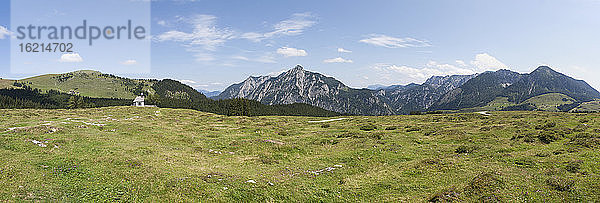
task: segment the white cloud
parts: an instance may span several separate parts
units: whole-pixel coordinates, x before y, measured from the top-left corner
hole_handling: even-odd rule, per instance
[[[277,49],[277,53],[286,56],[284,57],[301,56],[306,56],[308,55],[306,51],[301,49],[292,48],[288,47],[284,47]]]
[[[195,51],[194,55],[193,55],[196,61],[201,62],[214,61],[215,59],[214,55],[213,54],[200,51]]]
[[[233,32],[225,28],[217,28],[216,23],[217,17],[210,15],[197,15],[190,18],[179,17],[178,21],[184,22],[192,26],[192,32],[185,32],[176,30],[172,30],[159,35],[154,39],[160,42],[166,41],[181,42],[188,52],[192,52],[195,60],[200,62],[213,61],[215,60],[214,56],[209,52],[212,52],[229,40],[235,37],[234,36]]]
[[[233,59],[247,61],[263,63],[276,63],[275,59],[276,58],[272,56],[272,53],[268,53],[263,55],[250,58],[243,56],[236,56],[230,57]]]
[[[165,20],[161,20],[157,22],[158,25],[165,26],[167,25],[167,22]]]
[[[336,57],[338,58],[328,59],[327,59],[322,62],[327,63],[353,63],[353,61],[348,59],[340,58],[342,57]]]
[[[433,76],[458,75],[464,75],[473,74],[477,73],[473,70],[468,68],[460,68],[453,65],[447,64],[441,64],[434,61],[429,61],[424,68],[419,68],[411,67],[403,65],[383,64],[376,64],[371,68],[375,71],[385,80],[397,80],[391,83],[397,83],[399,78],[403,82],[410,83],[414,82],[416,83],[420,83]]]
[[[418,68],[402,65],[398,65],[381,63],[371,66],[369,70],[373,71],[373,74],[378,75],[378,81],[372,81],[377,83],[398,84],[417,83],[421,83],[433,76],[460,75],[467,75],[479,73],[486,71],[492,71],[508,67],[504,64],[488,54],[483,54],[477,54],[474,60],[472,60],[469,65],[462,60],[456,60],[454,64],[439,63],[435,61],[429,61],[423,68]]]
[[[344,49],[345,48],[338,48],[337,51],[341,53],[351,53],[352,51]]]
[[[264,55],[259,57],[255,59],[254,60],[254,61],[262,63],[276,63],[275,58],[275,57],[269,54],[270,55]]]
[[[0,39],[4,39],[6,36],[10,36],[11,34],[11,33],[6,27],[0,26]]]
[[[508,69],[508,66],[507,66],[498,60],[494,57],[486,53],[476,54],[474,61],[471,61],[471,65],[475,66],[480,71],[493,70],[504,69]]]
[[[239,38],[251,40],[255,42],[259,42],[265,39],[274,37],[279,36],[288,36],[299,35],[303,33],[306,29],[311,27],[317,23],[315,16],[309,13],[295,13],[289,18],[285,20],[281,21],[273,26],[273,31],[264,33],[252,32],[243,33]]]
[[[181,82],[185,84],[192,85],[198,83],[196,81],[190,80],[178,80]]]
[[[134,65],[138,64],[136,60],[127,60],[125,61],[124,61],[120,64],[127,65]]]
[[[427,68],[434,70],[432,73],[437,73],[429,76],[430,77],[436,75],[436,76],[457,75],[468,75],[477,73],[475,70],[469,67],[458,67],[454,65],[448,64],[443,64],[433,61],[429,61],[426,65]]]
[[[392,37],[384,35],[376,34],[371,34],[368,38],[360,40],[359,42],[365,43],[373,45],[380,46],[388,48],[395,48],[418,47],[428,47],[432,45],[428,42],[429,41],[414,39],[414,38],[405,37],[407,38],[400,38]]]
[[[296,35],[300,34],[307,28],[313,26],[316,22],[313,15],[309,13],[297,13],[293,14],[291,18],[284,20],[280,22],[274,26],[275,31],[266,34],[265,37],[270,37],[270,35],[275,35],[279,34],[286,35]]]
[[[59,62],[68,63],[70,63],[83,62],[83,58],[77,53],[66,53],[68,54],[63,54],[59,60]]]
[[[287,71],[287,70],[283,69],[285,70],[283,70],[273,72],[267,73],[267,76],[275,77],[278,76],[283,73]]]
[[[250,59],[246,57],[242,56],[234,56],[230,58],[234,59],[241,60],[247,61],[250,61]]]
[[[240,38],[245,39],[247,39],[254,42],[259,42],[265,39],[265,35],[260,33],[254,32],[246,32],[248,33],[243,33],[240,37]]]

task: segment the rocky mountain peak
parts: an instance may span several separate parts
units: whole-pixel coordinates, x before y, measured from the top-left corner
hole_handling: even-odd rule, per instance
[[[290,72],[299,72],[304,71],[303,67],[301,65],[297,65],[292,69],[291,68]]]
[[[536,75],[534,74],[545,75],[553,75],[560,74],[549,67],[547,66],[539,66],[538,68],[534,70],[531,74]]]
[[[541,71],[553,71],[553,69],[552,69],[548,66],[538,66],[540,67],[536,68],[537,69],[532,72]]]
[[[473,78],[478,75],[475,74],[473,75],[458,75],[438,76],[433,76],[431,77],[422,84],[425,85],[430,85],[434,87],[455,88],[463,84],[472,78]]]
[[[423,84],[396,85],[387,87],[373,88],[376,90],[350,88],[334,78],[323,75],[319,73],[305,70],[300,64],[276,77],[252,77],[242,83],[235,84],[229,87],[217,97],[217,99],[242,98],[259,101],[265,104],[282,104],[305,103],[333,111],[345,113],[364,115],[382,115],[407,113],[414,111],[470,108],[484,106],[498,97],[508,97],[511,102],[516,101],[520,102],[534,96],[550,92],[556,92],[565,94],[579,101],[586,101],[596,98],[600,98],[600,94],[584,82],[575,80],[554,71],[548,67],[540,67],[530,74],[522,74],[508,70],[488,71],[480,74],[466,75],[434,76],[430,78]]]

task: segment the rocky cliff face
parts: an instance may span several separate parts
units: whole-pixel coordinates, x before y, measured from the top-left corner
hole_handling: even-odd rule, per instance
[[[241,83],[235,84],[230,86],[217,96],[214,98],[218,99],[239,98],[245,98],[253,93],[257,87],[265,81],[271,78],[270,76],[266,76],[252,77],[252,76],[247,79]]]
[[[506,88],[503,95],[508,97],[510,101],[519,102],[524,101],[532,97],[548,93],[561,93],[573,98],[581,102],[585,102],[600,98],[600,93],[584,81],[575,79],[558,72],[557,72],[546,66],[541,66],[529,74],[524,75],[522,79],[516,82],[512,85]]]
[[[500,95],[508,87],[520,80],[524,75],[508,70],[499,70],[494,72],[490,71],[482,73],[470,79],[460,86],[449,91],[430,107],[434,109],[455,109],[470,108],[485,105]]]
[[[250,77],[241,83],[230,86],[216,98],[218,99],[239,98],[243,98],[260,101],[265,104],[281,104],[304,103],[309,104],[333,111],[363,115],[385,115],[394,113],[382,99],[375,95],[376,91],[352,89],[348,87],[336,79],[304,70],[300,65],[275,77],[264,76],[262,77]]]
[[[393,88],[385,90],[385,95],[389,100],[390,106],[398,113],[408,113],[412,111],[421,111],[429,108],[443,95],[452,90],[461,86],[476,75],[453,75],[451,76],[434,76],[430,78],[424,83],[420,85],[414,84],[394,89]]]
[[[300,65],[275,77],[266,76],[256,77],[250,77],[241,83],[232,85],[215,99],[242,98],[256,100],[266,104],[281,104],[306,103],[332,111],[363,115],[384,115],[404,113],[424,110],[428,108],[443,95],[447,92],[463,84],[475,75],[436,76],[429,79],[423,84],[396,85],[377,90],[359,89],[350,88],[334,78],[304,70]]]
[[[545,67],[541,67],[530,74],[522,74],[507,70],[502,70],[471,75],[433,76],[422,84],[397,85],[374,89],[354,89],[333,78],[305,70],[299,65],[292,69],[275,77],[266,76],[256,77],[250,77],[241,83],[232,85],[219,95],[216,99],[244,98],[259,101],[265,104],[281,104],[304,103],[337,112],[364,115],[379,115],[404,114],[414,111],[457,109],[469,108],[483,106],[500,96],[508,97],[512,101],[518,102],[541,94],[557,92],[565,94],[581,101],[589,101],[600,97],[600,93],[583,81],[576,80]]]

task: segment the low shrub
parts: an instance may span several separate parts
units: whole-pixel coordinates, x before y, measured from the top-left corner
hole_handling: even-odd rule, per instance
[[[522,167],[528,168],[533,167],[537,164],[533,161],[533,160],[525,158],[521,158],[514,161],[514,162],[517,166]]]
[[[270,165],[274,164],[278,164],[279,162],[280,161],[276,159],[272,156],[264,155],[260,155],[258,159],[261,163]]]
[[[548,144],[554,141],[558,140],[558,136],[553,132],[546,131],[542,131],[537,137],[542,143],[547,144]]]
[[[421,131],[421,129],[419,127],[415,126],[407,126],[406,128],[406,132],[410,132]]]
[[[571,161],[566,163],[565,170],[566,170],[572,173],[578,173],[580,171],[583,161],[579,160],[574,160],[576,161]]]
[[[488,172],[487,173],[483,173],[476,176],[469,182],[464,191],[468,191],[469,193],[476,194],[488,193],[498,191],[504,184],[499,174]]]
[[[328,124],[323,124],[322,123],[321,128],[328,128],[331,126]]]
[[[546,184],[551,188],[558,191],[562,191],[563,192],[572,190],[574,187],[575,181],[570,179],[567,179],[562,177],[556,176],[552,176],[552,177],[546,180]]]
[[[536,126],[536,129],[539,130],[547,130],[555,127],[556,125],[556,123],[554,122],[547,122],[544,124]]]
[[[435,194],[430,198],[429,198],[428,202],[450,202],[459,201],[460,191],[455,187],[451,187],[446,189],[445,189],[442,191]]]
[[[520,135],[516,135],[511,138],[511,140],[522,140],[523,142],[530,143],[535,142],[537,139],[537,135],[536,137],[535,133],[526,133],[528,134]]]
[[[600,145],[600,135],[596,135],[589,133],[581,133],[577,134],[571,138],[569,144],[581,147],[592,148],[599,147]]]
[[[371,131],[376,129],[378,128],[374,125],[364,125],[360,127],[360,130],[367,131]]]
[[[459,147],[455,149],[455,153],[461,154],[466,153],[471,153],[475,152],[478,148],[478,147],[470,145],[463,145],[459,146]]]
[[[378,139],[379,140],[383,138],[383,133],[371,133],[369,137],[374,139]]]
[[[389,126],[384,129],[386,130],[395,130],[398,128],[394,126]]]

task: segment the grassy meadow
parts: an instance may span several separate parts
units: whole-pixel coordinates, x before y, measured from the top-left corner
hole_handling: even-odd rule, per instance
[[[210,201],[222,202],[239,201],[256,201],[277,202],[282,201],[311,202],[380,201],[399,202],[449,201],[522,202],[587,202],[600,200],[600,114],[582,114],[539,112],[490,112],[489,116],[476,113],[369,117],[354,116],[327,122],[308,122],[331,119],[306,117],[228,117],[191,110],[155,108],[113,107],[109,108],[66,110],[0,110],[0,201],[137,201],[141,202]]]

